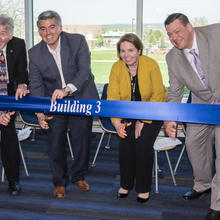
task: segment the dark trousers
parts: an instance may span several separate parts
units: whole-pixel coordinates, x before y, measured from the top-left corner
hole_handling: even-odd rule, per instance
[[[132,125],[126,128],[127,136],[125,139],[121,139],[119,149],[120,176],[120,186],[125,189],[129,190],[132,189],[136,180],[136,193],[143,193],[150,192],[151,188],[152,178],[152,172],[154,157],[154,153],[153,146],[156,138],[160,130],[162,123],[161,121],[153,121],[152,124],[145,123],[141,132],[141,136],[137,139],[135,139],[135,122],[132,123]]]
[[[71,173],[72,182],[85,179],[83,178],[88,169],[89,157],[89,138],[91,133],[92,123],[92,117],[67,116],[63,116],[57,115],[48,123],[50,127],[48,131],[48,147],[49,161],[52,172],[53,178],[53,182],[55,186],[63,186],[67,185],[69,180],[68,175],[67,153],[66,150],[67,132],[69,128],[70,139],[74,158],[72,162],[71,169],[70,173]]]
[[[2,163],[4,167],[6,176],[8,181],[11,182],[18,182],[19,180],[19,173],[20,159],[20,155],[18,141],[17,135],[14,122],[15,118],[15,116],[13,116],[11,120],[7,126],[6,127],[2,125],[1,126],[1,138],[0,143],[1,153]]]

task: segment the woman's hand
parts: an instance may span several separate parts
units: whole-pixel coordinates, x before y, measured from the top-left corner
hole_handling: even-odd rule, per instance
[[[54,117],[51,116],[49,117],[43,113],[38,113],[36,114],[38,118],[38,121],[42,129],[48,129],[49,127],[48,123],[47,122],[47,121],[52,119]]]
[[[137,138],[141,136],[141,132],[143,128],[144,124],[145,123],[143,123],[138,120],[137,119],[135,126],[135,139],[139,139]]]
[[[131,122],[127,123],[121,123],[121,121],[119,120],[115,120],[113,124],[116,130],[118,135],[122,138],[124,138],[128,135],[127,134],[125,129],[126,127],[131,125]]]
[[[3,126],[7,126],[10,121],[11,117],[11,116],[15,114],[14,110],[13,112],[9,112],[5,113],[5,112],[0,114],[0,124],[5,125]]]

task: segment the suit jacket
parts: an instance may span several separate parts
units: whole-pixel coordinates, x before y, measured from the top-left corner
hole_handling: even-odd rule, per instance
[[[61,60],[63,73],[66,84],[71,83],[76,86],[77,90],[74,94],[74,98],[81,99],[99,99],[98,95],[96,87],[95,88],[94,78],[91,72],[90,65],[90,53],[85,39],[83,35],[77,34],[70,34],[65,32],[61,32],[61,39],[60,43],[61,51]],[[52,55],[49,51],[46,43],[42,41],[41,42],[29,50],[29,63],[30,85],[31,95],[35,96],[44,97],[51,97],[55,89],[61,89],[62,87],[61,79],[58,68],[54,59]]]
[[[184,85],[192,92],[192,103],[199,103],[208,104],[215,103],[216,100],[220,101],[220,88],[219,84],[220,80],[220,58],[219,54],[220,50],[220,45],[219,41],[220,37],[220,24],[214,24],[209,26],[199,27],[195,28],[196,35],[198,48],[201,61],[206,80],[208,84],[208,88],[204,88],[200,80],[190,64],[187,59],[183,51],[176,48],[172,48],[167,55],[166,59],[168,66],[169,78],[170,86],[168,89],[167,102],[181,102],[182,97],[184,92]]]
[[[9,95],[15,95],[16,90],[18,84],[22,84],[24,83],[28,84],[27,60],[25,44],[24,40],[14,37],[7,43],[6,53],[7,67],[9,77],[8,92]],[[0,143],[2,151],[1,153],[3,166],[4,166],[8,181],[14,181],[19,182],[19,173],[20,155],[17,136],[14,121],[16,116],[13,115],[9,123],[6,127],[2,125],[0,126],[1,132],[1,139]]]
[[[23,83],[28,84],[28,80],[27,63],[27,57],[25,44],[24,40],[16,37],[13,37],[7,44],[6,54],[7,58],[7,67],[9,76],[8,93],[10,95],[15,95],[16,90],[18,84],[22,84]]]

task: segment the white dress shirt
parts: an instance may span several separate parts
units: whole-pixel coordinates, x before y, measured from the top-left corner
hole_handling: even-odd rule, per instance
[[[194,37],[193,44],[191,49],[184,49],[184,53],[186,57],[196,73],[197,73],[198,77],[200,78],[197,71],[196,67],[194,63],[194,58],[192,54],[189,52],[193,49],[195,49],[195,51],[199,56],[199,53],[197,43],[196,33],[194,31]]]
[[[57,49],[53,50],[47,45],[49,52],[52,54],[55,61],[57,65],[60,75],[62,84],[62,88],[65,88],[67,85],[71,90],[70,94],[71,93],[75,92],[77,89],[74,85],[70,83],[66,84],[63,73],[62,68],[61,58],[60,51],[60,39],[59,37]]]

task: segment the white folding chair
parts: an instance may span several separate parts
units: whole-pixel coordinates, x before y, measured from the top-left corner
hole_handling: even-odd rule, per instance
[[[155,156],[154,171],[155,169],[155,192],[158,193],[159,193],[158,184],[158,152],[163,151],[165,152],[169,167],[173,182],[173,183],[176,187],[176,182],[173,169],[171,164],[170,159],[168,152],[170,150],[175,148],[177,144],[178,145],[183,143],[178,139],[173,139],[166,137],[158,137],[155,142],[153,148],[154,148]]]
[[[181,160],[186,147],[185,142],[184,143],[182,147],[181,151],[176,164],[174,170],[174,175],[176,175],[177,174],[177,170],[180,162]],[[186,135],[186,131],[184,125],[181,125],[183,136],[184,134],[184,138]]]
[[[30,136],[31,132],[31,131],[35,131],[36,128],[40,128],[40,126],[38,123],[37,117],[34,113],[28,112],[24,112],[26,113],[19,113],[21,121],[24,123],[24,129],[20,130],[18,133],[18,139],[19,149],[24,167],[25,172],[28,177],[29,175],[29,174],[24,157],[20,142],[26,139]],[[69,130],[67,133],[67,139],[71,157],[71,160],[74,160],[73,152],[72,149],[69,134]],[[1,181],[4,182],[5,171],[3,165],[2,167],[2,172]],[[33,135],[32,140],[35,140],[35,138]],[[29,127],[26,127],[27,126]]]
[[[41,129],[41,128],[38,122],[38,119],[34,112],[24,111],[23,112],[19,112],[19,114],[20,118],[24,125],[24,127],[29,126],[32,128],[33,132],[32,141],[36,140],[35,139],[35,130],[37,129]],[[74,160],[74,158],[71,144],[69,134],[69,129],[67,132],[67,140],[68,144],[71,157],[72,160]]]
[[[109,145],[112,133],[113,134],[117,134],[116,130],[115,129],[111,123],[110,118],[100,118],[98,119],[101,127],[103,131],[99,141],[99,143],[96,150],[95,155],[92,162],[91,167],[95,167],[96,158],[97,158],[102,142],[105,134],[109,134],[107,144],[105,147],[107,149],[111,148],[110,147]]]
[[[105,134],[109,134],[107,144],[105,147],[106,149],[110,149],[110,142],[112,134],[117,134],[116,130],[112,124],[110,118],[106,117],[101,117],[99,118],[98,119],[99,123],[102,129],[102,134],[98,145],[96,151],[94,158],[92,162],[91,167],[95,167],[95,162],[99,152],[103,139]],[[107,98],[107,93],[108,83],[106,83],[103,88],[101,99],[104,100],[108,99]]]
[[[70,153],[71,157],[71,160],[74,160],[74,157],[71,144],[69,134],[69,129],[67,132],[67,139]]]

